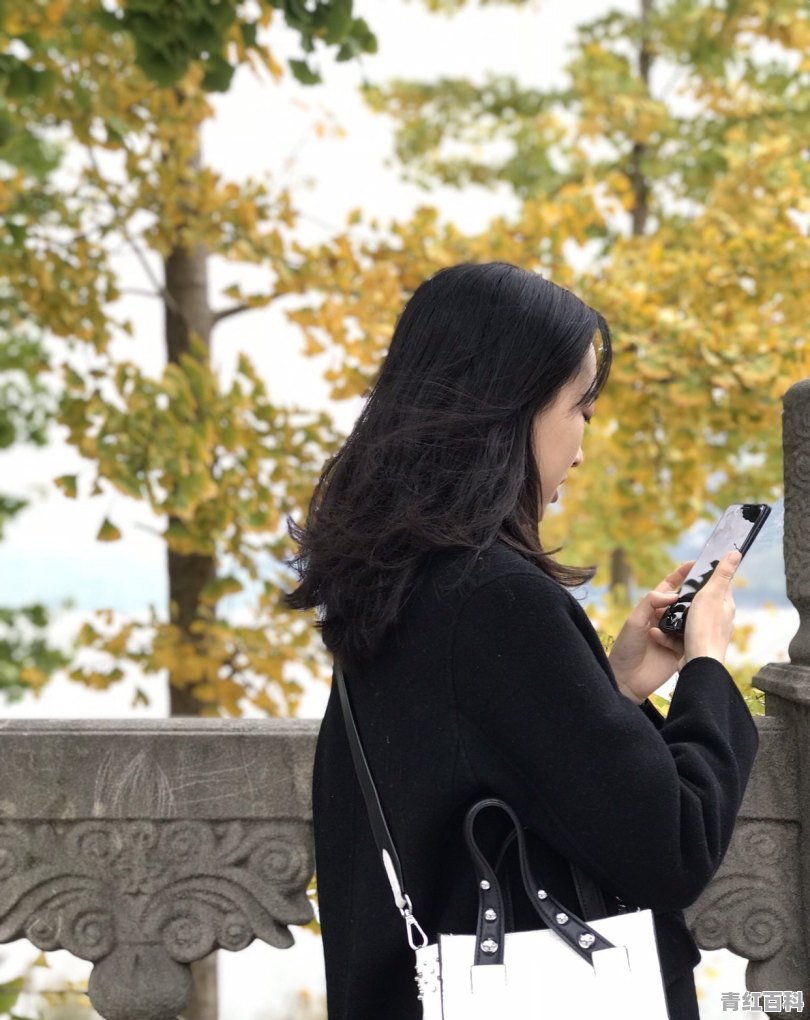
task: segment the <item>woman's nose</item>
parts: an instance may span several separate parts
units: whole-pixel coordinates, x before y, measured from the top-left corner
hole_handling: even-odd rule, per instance
[[[572,463],[572,467],[578,467],[583,462],[584,458],[582,447],[580,447],[578,452],[573,462]]]

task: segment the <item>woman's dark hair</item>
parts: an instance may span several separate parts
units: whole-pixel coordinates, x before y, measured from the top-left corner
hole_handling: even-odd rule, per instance
[[[358,419],[339,452],[328,461],[314,490],[303,529],[287,516],[288,529],[300,550],[289,562],[302,583],[283,597],[289,609],[319,608],[318,626],[327,649],[345,666],[373,655],[390,625],[395,622],[413,589],[426,555],[450,548],[483,551],[499,537],[561,584],[574,588],[592,579],[596,567],[577,568],[556,563],[542,547],[538,532],[540,482],[532,449],[532,422],[581,368],[587,353],[601,333],[595,382],[579,402],[583,409],[598,396],[611,369],[611,337],[604,318],[571,292],[534,273],[505,262],[464,263],[440,270],[416,289],[400,316],[385,360]]]

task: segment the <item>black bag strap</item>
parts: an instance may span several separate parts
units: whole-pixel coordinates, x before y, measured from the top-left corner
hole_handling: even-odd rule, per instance
[[[558,935],[585,960],[593,965],[592,953],[615,946],[579,916],[572,913],[545,889],[540,888],[531,871],[523,828],[513,810],[504,802],[496,798],[486,798],[475,803],[467,813],[464,829],[465,840],[472,858],[479,889],[479,906],[476,936],[475,966],[503,964],[506,927],[503,896],[496,872],[479,847],[474,834],[475,821],[483,809],[498,808],[507,814],[512,824],[511,834],[517,841],[522,882],[529,901],[545,924]],[[582,871],[580,876],[588,882],[593,881]]]
[[[388,878],[396,905],[405,920],[408,940],[412,949],[422,948],[428,945],[428,937],[413,915],[411,901],[405,890],[401,864],[378,795],[357,728],[342,670],[336,663],[335,673],[343,716],[356,774],[361,788],[376,845]],[[418,936],[422,941],[418,947],[414,939]]]
[[[357,727],[342,669],[336,662],[334,671],[341,707],[354,766],[365,803],[374,839],[389,881],[396,905],[405,920],[409,944],[414,949],[423,947],[428,944],[428,938],[412,913],[412,903],[405,889],[401,863],[378,794]],[[576,891],[580,901],[583,917],[590,919],[608,916],[602,891],[589,875],[569,861]],[[470,811],[471,815],[483,806],[503,806],[514,820],[518,831],[509,834],[508,840],[518,838],[522,872],[528,874],[522,863],[527,860],[522,830],[513,812],[502,801],[491,800],[479,801]],[[501,927],[504,922],[502,897],[495,873],[487,864],[491,877],[487,880],[496,886],[501,909],[495,908]],[[548,918],[539,907],[533,895],[530,900],[548,924]],[[605,944],[596,948],[604,948],[608,943],[592,929],[587,929]],[[491,907],[483,906],[478,914],[485,913]],[[575,915],[571,915],[582,925],[586,923]],[[549,927],[560,930],[559,925],[549,923]],[[421,946],[415,944],[416,935],[421,939]],[[578,949],[579,954],[587,957],[588,953]],[[478,938],[479,949],[483,940]],[[506,848],[506,843],[502,849],[501,857]]]
[[[573,882],[580,906],[581,916],[587,920],[599,919],[608,915],[603,892],[599,886],[577,866],[569,862]],[[516,841],[517,833],[513,828],[504,840],[499,850],[494,869],[496,875],[500,880],[507,852]],[[511,890],[508,882],[502,883],[503,904],[507,930],[514,929]],[[623,912],[628,908],[622,903],[619,912]]]

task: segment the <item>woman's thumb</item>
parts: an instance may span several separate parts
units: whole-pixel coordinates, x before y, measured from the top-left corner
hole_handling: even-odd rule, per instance
[[[735,549],[730,552],[720,561],[715,569],[714,574],[718,575],[728,585],[733,577],[740,562],[742,557],[739,551]]]

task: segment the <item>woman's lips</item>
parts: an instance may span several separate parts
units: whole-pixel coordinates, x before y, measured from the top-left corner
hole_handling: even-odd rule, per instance
[[[555,489],[553,496],[551,498],[550,502],[555,502],[558,500],[559,496],[559,489]]]

